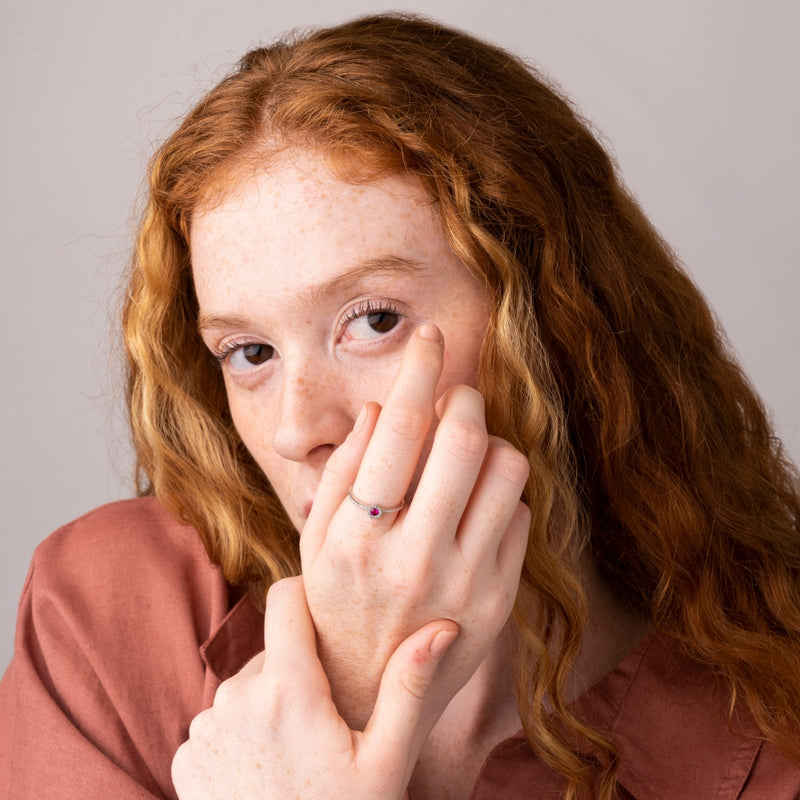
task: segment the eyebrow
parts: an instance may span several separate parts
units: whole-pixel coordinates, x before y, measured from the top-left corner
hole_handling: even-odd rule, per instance
[[[387,255],[361,261],[345,272],[321,284],[304,289],[298,299],[299,305],[323,302],[332,296],[342,293],[366,278],[381,276],[417,275],[427,268],[416,260],[394,255]],[[237,315],[208,315],[200,311],[197,326],[200,332],[208,329],[241,327],[248,323],[247,318]]]
[[[364,279],[379,276],[391,276],[413,274],[417,274],[424,268],[421,264],[414,260],[398,256],[390,255],[361,261],[349,270],[320,285],[311,287],[303,293],[308,297],[302,298],[313,302],[317,302],[325,300],[350,288]]]

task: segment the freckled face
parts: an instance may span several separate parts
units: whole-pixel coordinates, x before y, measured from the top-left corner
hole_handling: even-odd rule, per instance
[[[239,435],[271,483],[294,525],[302,531],[327,458],[349,433],[361,408],[368,401],[384,402],[398,369],[403,349],[412,331],[425,321],[434,321],[445,335],[445,363],[438,394],[457,384],[477,385],[479,353],[489,309],[484,293],[448,246],[435,210],[424,191],[407,177],[395,176],[363,184],[350,184],[333,176],[319,155],[299,151],[257,174],[227,199],[195,214],[191,234],[192,269],[200,308],[201,333],[209,349],[220,359],[231,412]]]

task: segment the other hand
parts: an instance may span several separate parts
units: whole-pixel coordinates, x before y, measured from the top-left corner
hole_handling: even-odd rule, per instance
[[[190,725],[190,739],[179,748],[172,763],[173,781],[180,800],[284,800],[289,797],[301,797],[305,800],[350,800],[363,797],[372,800],[398,800],[403,797],[421,747],[429,731],[424,710],[428,689],[443,655],[458,634],[458,627],[448,619],[431,622],[406,639],[391,657],[383,675],[375,709],[363,732],[352,731],[339,715],[331,698],[330,687],[316,653],[314,627],[306,603],[302,577],[281,580],[270,588],[265,619],[266,651],[246,665],[241,672],[219,686],[212,708],[199,714]]]

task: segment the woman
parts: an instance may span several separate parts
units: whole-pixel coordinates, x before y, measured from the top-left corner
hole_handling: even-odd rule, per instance
[[[411,17],[377,15],[254,51],[192,111],[156,156],[125,307],[130,409],[144,498],[99,510],[56,534],[39,550],[22,601],[17,653],[2,685],[11,796],[34,796],[57,784],[63,796],[200,797],[574,797],[794,798],[800,791],[800,504],[797,475],[768,426],[764,409],[728,353],[706,304],[617,179],[610,160],[568,104],[511,55],[470,37]]]

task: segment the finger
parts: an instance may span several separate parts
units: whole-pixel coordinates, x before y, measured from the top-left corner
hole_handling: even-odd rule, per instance
[[[377,403],[371,402],[365,405],[356,421],[353,430],[329,458],[318,487],[308,519],[303,529],[300,540],[301,556],[304,564],[314,558],[325,538],[332,517],[343,501],[354,482],[365,451],[372,435],[381,409]]]
[[[531,514],[530,507],[519,501],[509,525],[504,534],[497,551],[497,563],[504,580],[516,586],[518,584],[530,534]]]
[[[317,654],[315,629],[307,604],[302,576],[297,576],[280,580],[271,585],[267,597],[264,631],[266,645],[261,673],[292,685],[300,685],[330,694]]]
[[[409,778],[423,743],[443,708],[435,710],[434,714],[425,714],[425,700],[438,666],[446,652],[458,635],[458,625],[450,620],[441,620],[430,623],[410,636],[395,650],[384,671],[373,713],[364,731],[364,755],[368,758],[372,755],[379,762],[385,759],[385,754],[408,753],[406,783]]]
[[[521,496],[529,476],[530,466],[527,458],[506,441],[497,437],[489,437],[489,446],[469,503],[461,519],[458,534],[458,542],[464,557],[472,563],[482,562],[489,556],[499,557],[506,534],[516,543],[502,551],[504,558],[516,554],[520,546],[519,539],[526,540],[527,532],[523,523],[518,520],[511,528],[512,519],[525,516],[526,509],[519,509]]]
[[[484,400],[480,393],[468,386],[456,386],[447,391],[436,403],[436,412],[440,419],[429,455],[414,496],[414,503],[409,510],[409,528],[420,532],[429,541],[434,541],[430,534],[430,520],[437,520],[437,530],[455,533],[481,471],[488,445]],[[416,526],[412,521],[416,515],[424,515]]]
[[[239,671],[236,675],[243,677],[252,677],[260,673],[263,667],[264,659],[265,655],[263,650],[247,662]]]
[[[438,328],[431,323],[426,323],[414,332],[406,346],[398,374],[387,397],[353,484],[353,495],[365,504],[395,509],[402,502],[417,468],[418,462],[432,422],[435,393],[443,365],[443,338]]]

